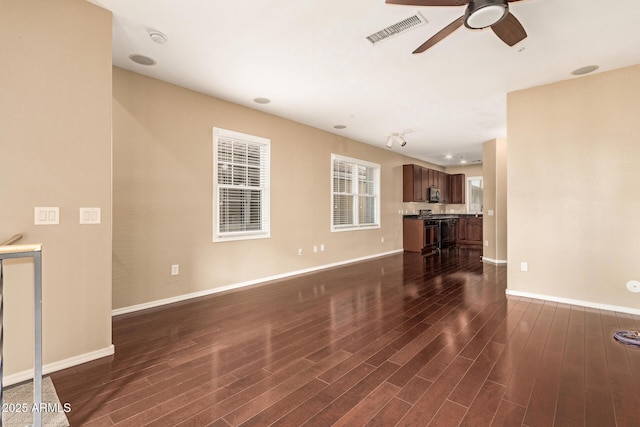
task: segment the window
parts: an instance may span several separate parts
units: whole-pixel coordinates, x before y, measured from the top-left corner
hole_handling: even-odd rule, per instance
[[[270,237],[270,139],[263,138],[218,128],[214,128],[213,148],[214,162],[214,225],[213,242],[235,240],[265,238]]]
[[[368,228],[380,228],[380,165],[373,163],[332,154],[332,172],[331,231],[341,231]]]
[[[481,213],[483,209],[483,177],[467,177],[467,213]]]

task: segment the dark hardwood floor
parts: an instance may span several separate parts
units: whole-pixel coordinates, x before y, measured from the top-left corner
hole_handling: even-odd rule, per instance
[[[639,316],[506,296],[506,267],[480,263],[479,248],[453,248],[427,258],[408,253],[389,256],[264,285],[113,318],[113,337],[116,355],[52,374],[61,402],[72,404],[68,416],[72,426],[175,426],[270,426],[361,426],[640,426],[640,349],[626,347],[612,340],[612,330],[639,328]]]

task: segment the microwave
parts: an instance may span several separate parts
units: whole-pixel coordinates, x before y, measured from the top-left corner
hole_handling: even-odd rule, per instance
[[[430,187],[428,190],[428,202],[431,203],[437,203],[441,201],[441,197],[440,190],[437,188]]]

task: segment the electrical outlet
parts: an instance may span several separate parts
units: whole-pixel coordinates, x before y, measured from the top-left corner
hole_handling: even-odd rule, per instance
[[[298,250],[298,254],[300,257],[303,253],[303,250],[304,249],[300,248]]]
[[[384,243],[384,237],[381,237],[381,243]]]
[[[325,248],[324,244],[321,244],[320,246],[320,250],[322,253],[325,249]]]
[[[179,265],[177,264],[175,264],[171,266],[171,275],[175,276],[178,275],[179,275]]]
[[[319,246],[315,245],[313,247],[313,252],[316,253],[318,252],[318,247]]]
[[[521,271],[524,272],[528,272],[528,262],[521,262]]]
[[[487,240],[485,240],[485,246],[489,247],[487,246],[489,246],[489,241]]]

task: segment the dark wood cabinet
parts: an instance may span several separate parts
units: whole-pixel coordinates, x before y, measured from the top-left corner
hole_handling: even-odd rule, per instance
[[[449,180],[449,192],[448,203],[453,204],[466,204],[465,194],[466,180],[465,174],[452,174],[448,176]]]
[[[428,202],[429,188],[439,188],[441,197],[440,203],[448,203],[449,198],[449,176],[447,173],[427,168],[412,164],[403,165],[403,202]]]
[[[428,175],[428,186],[433,188],[437,188],[437,173],[438,171],[431,169],[427,169]]]
[[[483,222],[482,218],[476,217],[471,217],[467,218],[459,218],[457,226],[457,238],[456,243],[460,244],[477,245],[482,245],[483,239]]]
[[[468,218],[467,237],[467,241],[477,242],[478,244],[482,244],[483,236],[483,227],[482,218]]]
[[[403,247],[406,252],[414,252],[424,254],[429,254],[436,250],[438,245],[438,230],[437,225],[425,225],[424,219],[404,218],[403,223]]]
[[[460,243],[467,240],[467,219],[465,218],[459,218],[457,224],[457,237],[456,242]]]
[[[423,192],[423,168],[417,165],[410,164],[408,165],[403,165],[403,202],[422,202],[426,201],[426,188]]]
[[[429,191],[429,187],[431,186],[431,182],[430,169],[425,168],[421,167],[422,183],[422,194],[424,201],[428,201]]]

